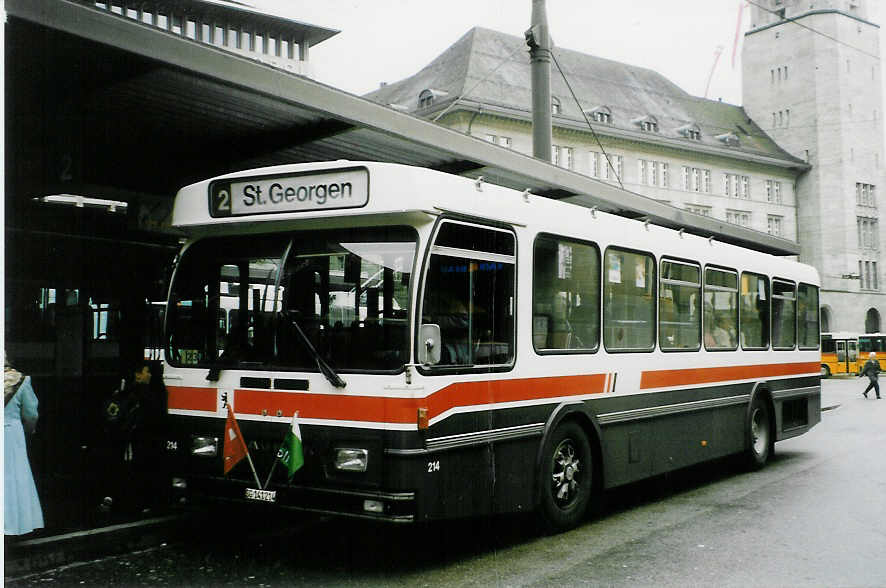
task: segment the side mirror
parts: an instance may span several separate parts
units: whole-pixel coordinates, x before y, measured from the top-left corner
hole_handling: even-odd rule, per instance
[[[440,328],[438,324],[422,324],[420,328],[419,338],[418,357],[419,363],[429,365],[435,365],[439,363],[441,359],[441,349]]]

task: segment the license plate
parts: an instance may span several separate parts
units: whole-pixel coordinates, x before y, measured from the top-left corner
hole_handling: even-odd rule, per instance
[[[276,502],[276,491],[272,491],[250,488],[246,488],[245,495],[245,499],[268,502]]]

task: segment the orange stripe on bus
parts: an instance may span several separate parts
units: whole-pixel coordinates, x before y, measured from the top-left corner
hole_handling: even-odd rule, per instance
[[[173,409],[185,410],[216,411],[216,389],[197,387],[167,386],[168,398],[168,408]]]
[[[728,381],[792,375],[819,373],[820,365],[817,361],[798,363],[754,365],[650,371],[642,372],[640,388],[645,389],[680,386]]]
[[[473,406],[592,394],[604,392],[605,374],[483,381],[453,383],[426,398],[395,398],[341,394],[313,394],[298,392],[238,389],[234,390],[234,405],[236,413],[277,416],[277,411],[289,418],[297,409],[301,418],[328,419],[366,422],[415,423],[418,407],[427,407],[430,419],[456,407]],[[170,387],[169,408],[215,411],[215,390],[211,388]]]

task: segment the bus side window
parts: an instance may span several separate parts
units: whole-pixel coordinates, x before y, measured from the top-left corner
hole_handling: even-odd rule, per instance
[[[741,293],[740,326],[741,345],[745,349],[763,349],[769,346],[769,287],[767,278],[762,275],[747,272],[743,272],[741,276]]]
[[[599,251],[595,245],[548,235],[540,235],[535,241],[533,267],[533,342],[535,349],[544,351],[563,350],[596,350],[599,344],[599,292],[600,260]]]
[[[655,264],[652,255],[613,248],[609,248],[606,252],[603,273],[604,284],[603,293],[603,312],[604,343],[607,350],[626,351],[647,351],[653,349],[655,342],[655,318],[656,310],[655,291],[656,287]]]
[[[704,304],[703,324],[705,347],[709,350],[733,350],[737,348],[738,340],[737,334],[738,316],[738,277],[735,271],[707,267],[705,271],[704,292],[703,296]]]
[[[700,302],[701,298],[700,267],[686,263],[666,260],[661,262],[661,271],[659,309],[659,344],[662,350],[677,350],[694,351],[700,349]]]
[[[819,335],[819,305],[818,288],[812,285],[801,283],[798,288],[798,344],[801,349],[816,349],[819,345],[820,340]]]
[[[796,287],[794,283],[781,280],[772,280],[772,332],[773,348],[787,350],[794,348],[796,340]]]

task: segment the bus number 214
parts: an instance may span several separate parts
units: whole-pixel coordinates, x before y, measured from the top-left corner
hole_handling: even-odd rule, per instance
[[[432,473],[440,471],[440,464],[439,460],[435,461],[432,461],[428,462],[427,467],[427,471],[428,473]]]

